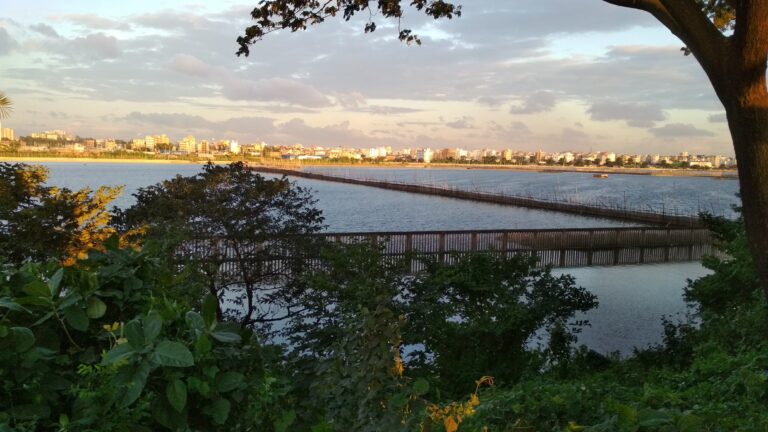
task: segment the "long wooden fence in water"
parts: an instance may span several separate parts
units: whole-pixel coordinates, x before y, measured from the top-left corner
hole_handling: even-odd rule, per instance
[[[691,228],[666,228],[639,227],[633,228],[539,229],[511,230],[392,232],[329,233],[317,234],[328,241],[345,244],[367,241],[380,246],[385,256],[393,259],[412,256],[412,269],[420,270],[423,257],[429,257],[445,262],[450,262],[464,255],[480,252],[504,254],[508,256],[519,254],[538,257],[538,267],[550,266],[563,268],[574,267],[652,264],[676,262],[699,261],[706,255],[717,253],[710,233],[707,229]],[[234,269],[245,248],[258,248],[258,245],[244,245],[239,241],[237,252],[233,243],[222,240],[201,240],[187,246],[185,254],[211,257],[211,250],[215,250],[220,265]],[[259,264],[278,273],[285,269],[290,258],[277,252],[261,259]]]
[[[591,205],[581,203],[561,201],[554,201],[537,198],[489,192],[471,191],[458,188],[396,182],[381,180],[344,177],[298,170],[263,166],[255,166],[251,168],[260,172],[299,177],[311,179],[359,185],[405,192],[446,197],[450,198],[514,206],[561,212],[593,217],[623,220],[656,225],[674,227],[701,227],[698,217],[665,212],[661,213],[616,207]]]

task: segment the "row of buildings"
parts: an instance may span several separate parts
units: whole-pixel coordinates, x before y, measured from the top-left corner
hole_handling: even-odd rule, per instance
[[[262,142],[242,144],[235,140],[221,139],[196,139],[192,134],[177,141],[171,140],[166,134],[148,135],[130,140],[80,138],[59,130],[41,132],[17,139],[12,129],[0,128],[3,140],[11,142],[18,151],[39,152],[79,153],[118,152],[136,152],[182,156],[189,155],[211,158],[224,155],[238,155],[278,159],[307,160],[391,161],[431,163],[437,162],[458,163],[542,164],[553,165],[583,165],[680,166],[706,168],[734,167],[736,163],[735,158],[719,155],[694,155],[684,152],[673,155],[647,154],[618,154],[614,152],[545,152],[541,150],[534,152],[512,150],[445,148],[441,149],[423,148],[394,149],[390,147],[357,148],[310,146],[299,144],[288,146],[275,146]]]

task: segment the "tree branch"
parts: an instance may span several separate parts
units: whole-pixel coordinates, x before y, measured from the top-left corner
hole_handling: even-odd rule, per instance
[[[645,11],[651,14],[674,34],[676,34],[681,31],[679,25],[669,13],[665,6],[658,0],[602,0],[608,3],[618,6]]]
[[[731,58],[730,38],[725,36],[712,22],[697,0],[602,0],[613,5],[642,10],[650,13],[680,39],[693,54],[701,65],[711,81],[716,92],[722,101],[726,104],[727,80],[734,63]]]

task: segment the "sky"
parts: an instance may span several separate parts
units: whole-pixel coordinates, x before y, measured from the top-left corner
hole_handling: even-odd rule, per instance
[[[336,18],[302,33],[274,32],[252,47],[250,57],[236,57],[236,39],[249,23],[249,13],[258,1],[202,1],[4,0],[0,15],[0,89],[15,102],[14,114],[2,124],[22,135],[59,128],[84,137],[128,139],[164,133],[177,140],[191,133],[199,139],[224,138],[281,145],[412,148],[417,147],[448,147],[559,151],[611,151],[634,154],[734,154],[723,109],[695,58],[681,54],[682,43],[646,13],[612,6],[600,0],[464,0],[461,18],[436,21],[408,8],[401,25],[417,32],[424,44],[408,46],[397,40],[397,24],[373,15],[378,27],[374,33],[363,34],[368,14],[347,22]]]

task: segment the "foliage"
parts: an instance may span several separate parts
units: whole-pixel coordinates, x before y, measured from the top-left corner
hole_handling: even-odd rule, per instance
[[[323,401],[320,406],[307,407],[307,411],[326,418],[336,430],[400,430],[416,423],[429,424],[460,424],[459,409],[466,414],[477,406],[477,402],[450,403],[426,412],[427,400],[461,397],[475,390],[472,383],[481,376],[498,374],[507,382],[515,382],[523,370],[535,370],[542,365],[539,354],[526,351],[527,344],[538,330],[571,318],[575,311],[588,309],[596,304],[593,296],[574,286],[571,277],[556,278],[547,270],[532,270],[533,260],[526,258],[506,258],[481,255],[460,259],[453,265],[427,261],[423,270],[414,276],[411,271],[411,258],[392,260],[382,256],[380,250],[366,242],[325,248],[321,256],[322,267],[304,278],[301,299],[302,313],[293,318],[285,330],[292,352],[292,361],[300,394],[310,394],[310,400]]]
[[[385,18],[399,20],[404,16],[404,9],[401,1],[379,0],[371,2],[367,0],[339,0],[323,2],[316,0],[268,0],[262,2],[252,10],[251,17],[256,23],[246,28],[243,36],[238,37],[237,41],[240,46],[238,53],[248,56],[250,52],[249,46],[262,38],[266,34],[283,29],[288,29],[294,32],[301,30],[306,30],[309,26],[321,23],[327,19],[339,15],[348,21],[357,13],[370,13],[371,16],[379,14]],[[442,0],[410,0],[410,7],[435,19],[461,17],[461,6]],[[415,43],[421,45],[421,40],[409,29],[403,29],[398,26],[398,38],[408,44]],[[364,29],[366,33],[375,31],[377,27],[375,22],[369,20]]]
[[[471,391],[470,385],[478,377],[485,375],[493,376],[499,384],[511,384],[519,380],[524,371],[538,368],[538,356],[527,349],[538,332],[556,330],[552,341],[569,356],[568,348],[573,339],[563,323],[573,318],[575,312],[584,312],[597,306],[596,296],[577,286],[570,275],[555,277],[548,269],[538,270],[534,268],[537,259],[518,255],[510,257],[488,254],[469,255],[451,264],[429,261],[425,270],[406,282],[400,302],[407,322],[404,332],[406,344],[419,347],[409,354],[410,364],[424,375],[439,381],[445,393],[456,396]],[[586,322],[573,322],[573,332]],[[561,353],[549,359],[554,362],[563,357]]]
[[[292,347],[291,360],[298,392],[309,396],[305,410],[326,421],[330,430],[401,430],[407,413],[415,409],[416,397],[420,392],[411,393],[408,379],[404,377],[401,356],[401,338],[402,318],[397,314],[393,301],[397,291],[397,278],[404,270],[401,262],[387,263],[366,244],[353,244],[336,248],[325,247],[319,256],[325,267],[304,276],[299,301],[303,312],[291,318],[284,332]],[[313,417],[307,413],[300,417]]]
[[[135,192],[136,204],[125,211],[118,211],[119,224],[124,230],[146,227],[148,237],[164,243],[169,253],[176,253],[178,261],[196,266],[206,281],[208,292],[224,304],[225,299],[231,305],[218,313],[219,317],[237,318],[243,326],[268,323],[278,318],[272,315],[276,309],[292,313],[293,307],[291,282],[306,264],[305,257],[312,255],[316,237],[306,236],[320,231],[323,219],[307,191],[284,178],[267,179],[249,169],[240,161],[227,166],[205,165],[201,173],[190,177],[180,176]]]
[[[723,257],[713,256],[706,257],[703,265],[714,273],[704,277],[690,283],[685,292],[687,300],[698,304],[702,312],[722,312],[737,305],[748,303],[755,295],[759,295],[759,279],[751,256],[749,252],[748,240],[744,228],[744,219],[740,212],[737,220],[729,220],[725,218],[702,214],[703,221],[710,230],[718,244]]]
[[[10,98],[7,97],[4,93],[0,92],[0,119],[8,117],[13,110],[13,104]]]
[[[763,337],[768,331],[768,306],[757,285],[756,270],[749,259],[742,218],[735,221],[706,217],[706,222],[720,241],[718,246],[726,258],[709,258],[704,262],[714,273],[689,283],[685,298],[698,303],[698,312],[692,321],[676,324],[665,321],[665,343],[622,362],[614,361],[606,370],[577,374],[565,379],[556,374],[532,376],[511,388],[490,390],[480,393],[483,403],[466,423],[467,430],[477,430],[486,426],[494,430],[557,430],[593,432],[604,431],[759,431],[768,429],[768,415],[764,408],[768,402],[768,344]],[[583,370],[583,357],[571,359],[570,367]]]
[[[0,163],[0,258],[16,264],[28,259],[37,260],[57,259],[67,266],[76,260],[85,258],[91,249],[99,249],[104,241],[116,232],[110,225],[111,216],[106,207],[121,193],[122,188],[100,187],[94,192],[86,188],[76,191],[44,185],[49,175],[44,167],[21,164]]]
[[[273,404],[285,393],[284,386],[266,367],[262,350],[250,331],[217,321],[215,299],[206,302],[200,312],[189,310],[182,297],[168,297],[171,293],[185,291],[186,281],[166,272],[157,257],[151,252],[120,249],[114,236],[105,252],[96,254],[80,265],[64,268],[54,265],[28,264],[20,268],[3,270],[0,284],[0,430],[125,431],[170,429],[175,430],[269,430],[287,414]]]

